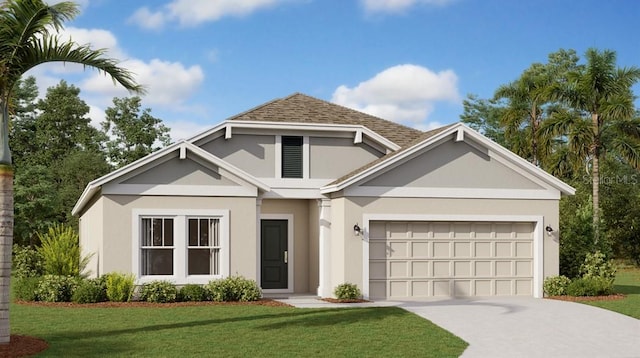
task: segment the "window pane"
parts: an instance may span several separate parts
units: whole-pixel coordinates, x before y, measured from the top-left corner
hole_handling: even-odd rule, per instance
[[[210,249],[188,249],[188,275],[211,275],[211,256]]]
[[[220,250],[218,249],[213,249],[213,255],[212,253],[213,258],[213,262],[212,267],[214,276],[215,275],[219,275],[220,255]]]
[[[162,234],[163,230],[162,219],[156,218],[154,218],[153,221],[152,233],[153,237],[153,246],[163,246]]]
[[[147,218],[143,218],[141,222],[141,242],[142,246],[151,246],[152,240],[151,241],[152,236],[152,232],[151,219]]]
[[[173,233],[174,235],[173,228],[173,219],[164,219],[164,246],[173,246]]]
[[[217,247],[219,246],[219,219],[213,219],[212,222],[212,226],[211,230],[213,238],[212,246]]]
[[[188,222],[188,246],[197,246],[198,242],[198,219],[189,219]]]
[[[209,246],[209,219],[200,219],[200,239],[199,246]]]
[[[173,249],[142,249],[142,275],[173,275]]]

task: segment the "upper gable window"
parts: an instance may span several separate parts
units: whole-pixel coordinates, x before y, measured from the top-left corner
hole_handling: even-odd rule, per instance
[[[303,178],[303,137],[299,136],[282,136],[282,178]]]

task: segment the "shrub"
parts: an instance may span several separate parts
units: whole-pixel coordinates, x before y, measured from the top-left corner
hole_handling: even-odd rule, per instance
[[[208,290],[204,287],[200,285],[192,284],[187,284],[181,288],[178,292],[178,298],[177,296],[178,301],[186,302],[189,301],[207,301],[211,300],[210,294]]]
[[[45,275],[39,282],[35,292],[37,300],[48,302],[70,302],[73,293],[78,284],[78,278],[71,276],[49,275]]]
[[[566,295],[566,290],[571,282],[571,280],[565,276],[559,275],[561,276],[554,276],[548,277],[544,280],[543,287],[544,291],[547,296],[559,296]]]
[[[135,276],[131,274],[113,273],[106,274],[104,279],[106,283],[106,293],[108,301],[117,302],[126,302],[130,300],[133,294],[134,288]]]
[[[72,302],[79,303],[90,303],[103,302],[107,300],[106,290],[106,286],[104,280],[98,278],[94,279],[82,280],[76,288],[71,298]]]
[[[600,251],[598,250],[593,253],[588,253],[585,258],[584,263],[580,267],[580,273],[584,278],[592,277],[596,277],[611,281],[613,283],[614,279],[615,281],[616,268],[612,260],[607,260],[605,255]]]
[[[41,277],[18,277],[13,283],[14,296],[16,300],[27,301],[37,301],[36,291],[40,283]]]
[[[81,253],[78,234],[70,227],[60,224],[49,228],[48,232],[44,234],[37,233],[42,245],[37,249],[43,258],[43,266],[45,274],[53,275],[72,276],[80,276],[83,272],[89,262],[90,256],[81,257]]]
[[[21,246],[17,244],[13,246],[13,256],[12,260],[13,264],[13,269],[12,274],[16,277],[37,277],[43,275],[43,260],[41,255],[35,248],[28,246]]]
[[[573,280],[568,286],[566,290],[567,295],[574,296],[593,296],[608,295],[613,292],[613,287],[612,283],[608,280],[601,277],[584,277]]]
[[[177,297],[177,290],[175,286],[171,282],[167,281],[158,280],[143,285],[140,292],[140,299],[143,301],[159,303],[166,303],[175,302]]]
[[[241,276],[231,276],[224,279],[210,281],[207,287],[211,293],[211,299],[218,302],[227,301],[255,301],[261,298],[262,295],[260,289],[255,281],[247,279]]]
[[[362,296],[361,292],[357,286],[357,285],[350,283],[344,283],[337,286],[334,291],[334,295],[339,299],[352,300],[356,299],[360,299]]]

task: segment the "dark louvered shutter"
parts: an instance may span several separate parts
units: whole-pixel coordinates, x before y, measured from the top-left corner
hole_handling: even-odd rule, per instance
[[[302,153],[303,141],[303,137],[286,136],[282,136],[282,178],[303,178],[303,158]]]

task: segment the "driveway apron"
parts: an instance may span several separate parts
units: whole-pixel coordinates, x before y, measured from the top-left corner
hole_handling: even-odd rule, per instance
[[[599,308],[577,303],[546,299],[511,297],[509,298],[451,299],[428,301],[404,301],[399,306],[429,320],[465,340],[470,344],[461,357],[617,357],[625,357],[636,358],[640,357],[640,320]]]

